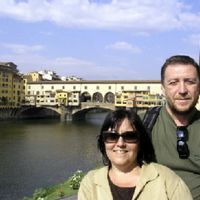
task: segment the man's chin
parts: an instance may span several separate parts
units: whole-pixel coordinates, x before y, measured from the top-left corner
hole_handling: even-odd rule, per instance
[[[171,108],[172,112],[175,114],[182,115],[186,115],[192,112],[194,108],[195,107],[190,108],[192,107],[173,107],[175,108]]]

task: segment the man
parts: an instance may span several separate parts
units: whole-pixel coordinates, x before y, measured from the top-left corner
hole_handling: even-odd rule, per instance
[[[152,140],[155,150],[157,162],[166,165],[175,171],[185,182],[188,186],[195,200],[200,200],[200,112],[195,107],[197,103],[200,92],[200,70],[198,65],[190,56],[178,55],[177,56],[173,56],[166,60],[161,70],[161,78],[162,90],[166,100],[166,105],[162,107],[152,131]]]

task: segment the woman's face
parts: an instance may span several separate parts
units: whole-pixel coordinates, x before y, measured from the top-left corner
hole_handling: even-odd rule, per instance
[[[105,142],[105,145],[106,153],[111,163],[112,167],[122,168],[127,169],[127,170],[132,168],[137,165],[138,165],[137,160],[137,155],[139,150],[139,146],[138,142],[126,142],[122,137],[118,137],[120,138],[115,142],[113,143],[109,143]],[[129,131],[134,132],[136,131],[131,125],[128,119],[126,117],[121,123],[119,127],[116,127],[115,131],[121,135],[126,132]],[[132,134],[136,134],[138,133],[134,133]],[[111,131],[110,128],[109,131]]]

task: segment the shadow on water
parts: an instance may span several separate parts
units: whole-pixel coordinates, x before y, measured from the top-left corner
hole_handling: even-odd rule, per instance
[[[35,189],[42,187],[47,187],[56,184],[65,180],[74,173],[78,169],[86,171],[95,167],[101,163],[101,157],[96,147],[96,138],[98,134],[106,113],[87,114],[86,121],[76,122],[61,122],[57,120],[50,119],[46,120],[33,120],[17,121],[7,122],[9,121],[0,122],[0,156],[1,160],[0,169],[0,199],[5,200],[14,200],[21,199],[25,196],[31,196]]]

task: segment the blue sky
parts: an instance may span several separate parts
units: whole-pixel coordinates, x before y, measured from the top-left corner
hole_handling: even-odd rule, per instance
[[[67,76],[74,75],[89,80],[160,80],[160,68],[166,58],[176,54],[186,54],[193,57],[199,63],[200,37],[200,1],[196,0],[0,0],[0,62],[14,62],[22,73],[47,69],[55,71],[59,76]]]

